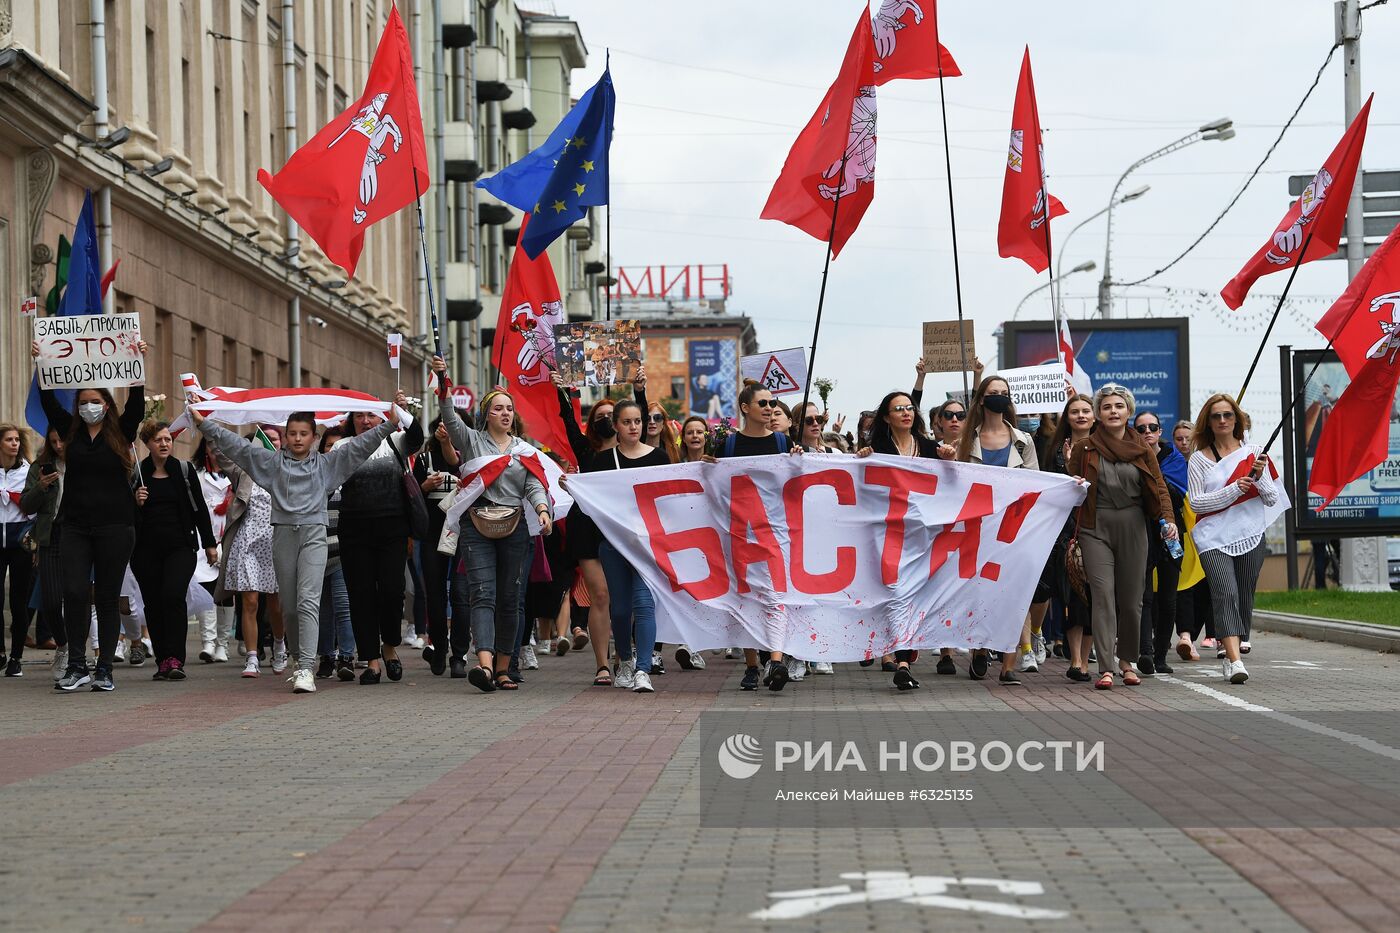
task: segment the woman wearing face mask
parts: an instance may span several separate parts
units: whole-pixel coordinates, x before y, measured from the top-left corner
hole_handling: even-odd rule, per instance
[[[1010,468],[1039,469],[1034,443],[1029,435],[1015,427],[1016,415],[1007,380],[995,375],[984,378],[974,393],[967,423],[959,438],[958,460]],[[1050,589],[1043,573],[1020,635],[1020,671],[1036,672],[1044,656],[1044,643],[1039,629],[1049,603]],[[1003,653],[999,683],[1018,686],[1021,682],[1016,671],[1016,652]],[[973,680],[985,677],[988,664],[987,649],[981,648],[973,651],[969,672]]]
[[[772,412],[776,405],[770,391],[755,380],[746,380],[738,400],[738,407],[743,419],[742,429],[728,435],[721,450],[716,453],[719,458],[731,458],[783,454],[796,450],[787,435],[774,433],[769,426]],[[745,647],[744,652],[746,670],[739,689],[746,691],[756,690],[761,676],[770,691],[781,691],[791,678],[782,651],[770,651],[766,675],[762,674],[758,665],[759,650]]]
[[[424,436],[420,423],[415,418],[406,430],[385,439],[340,487],[338,540],[359,661],[368,664],[358,680],[361,685],[378,685],[384,675],[394,682],[402,680],[403,668],[396,649],[400,646],[405,593],[405,570],[410,532],[409,503],[404,487],[404,473],[410,468],[409,459],[422,447]],[[349,436],[363,435],[379,426],[385,419],[378,413],[356,412],[348,422]]]
[[[20,503],[26,482],[31,472],[27,439],[17,424],[0,424],[0,591],[8,578],[10,594],[11,650],[5,670],[5,676],[15,677],[22,676],[21,662],[29,629],[29,597],[32,587],[32,556],[23,544],[23,539],[30,526],[30,515],[22,510]],[[3,628],[0,624],[0,659],[4,659]]]
[[[1070,663],[1066,676],[1075,682],[1088,682],[1091,678],[1087,671],[1087,660],[1092,640],[1091,612],[1088,600],[1077,592],[1070,582],[1066,566],[1067,543],[1075,536],[1075,517],[1071,514],[1060,534],[1051,557],[1057,589],[1064,605],[1066,650]],[[1074,445],[1087,439],[1094,426],[1092,397],[1077,395],[1067,403],[1058,420],[1058,425],[1049,447],[1052,452],[1052,459],[1048,467],[1053,472],[1070,475],[1068,464]]]
[[[467,673],[469,682],[483,692],[519,690],[519,684],[510,676],[509,663],[518,646],[517,633],[521,623],[522,593],[528,573],[529,524],[522,513],[512,529],[502,537],[489,537],[478,528],[474,516],[461,516],[459,550],[465,548],[472,634],[477,650],[477,666]],[[481,457],[509,457],[506,467],[486,488],[473,508],[493,507],[535,511],[543,534],[552,531],[552,513],[548,493],[540,479],[521,461],[535,452],[511,431],[515,426],[514,399],[502,390],[486,394],[479,405],[483,429],[468,429],[458,417],[444,388],[439,398],[440,415],[454,447],[467,463]],[[432,366],[446,387],[446,362],[434,356]]]
[[[135,538],[136,504],[131,485],[132,449],[144,411],[144,386],[130,387],[120,415],[110,391],[103,389],[81,389],[76,394],[74,412],[65,411],[52,391],[41,389],[40,396],[49,424],[64,436],[65,490],[57,512],[61,531],[60,553],[64,569],[64,615],[70,649],[67,674],[54,685],[63,692],[72,692],[87,686],[101,693],[115,689],[112,673],[120,624],[118,599]],[[90,596],[97,612],[99,653],[95,671],[90,673],[82,650],[88,634]],[[137,349],[144,356],[148,346],[141,340]],[[31,355],[38,358],[38,345],[31,345]]]
[[[1178,588],[1181,560],[1172,556],[1159,535],[1149,534],[1149,557],[1145,582],[1139,655],[1136,666],[1143,675],[1174,673],[1166,657],[1177,628]],[[1179,530],[1185,527],[1183,511],[1187,486],[1187,463],[1174,445],[1162,442],[1162,426],[1156,412],[1140,411],[1135,414],[1133,427],[1155,455],[1171,501],[1175,523]]]
[[[1087,438],[1073,446],[1068,467],[1071,475],[1084,478],[1090,485],[1078,516],[1079,540],[1091,596],[1095,649],[1099,675],[1094,687],[1104,690],[1113,688],[1115,657],[1125,686],[1138,686],[1141,682],[1131,663],[1138,657],[1144,580],[1147,561],[1147,531],[1142,516],[1146,512],[1151,528],[1161,528],[1161,536],[1173,541],[1178,537],[1171,502],[1154,453],[1128,425],[1136,402],[1128,388],[1110,383],[1099,388],[1094,397],[1097,427]]]
[[[656,627],[654,599],[640,575],[611,543],[605,539],[600,544],[599,556],[606,574],[610,596],[612,633],[619,657],[613,680],[616,687],[640,693],[655,692],[651,681],[652,661],[650,657],[655,640]],[[642,409],[635,401],[622,400],[615,405],[612,416],[618,443],[608,451],[593,458],[586,472],[594,472],[666,465],[671,462],[664,452],[643,442]]]
[[[1198,416],[1192,436],[1194,450],[1188,464],[1188,499],[1198,518],[1193,536],[1210,590],[1215,632],[1223,653],[1222,674],[1232,684],[1243,684],[1249,677],[1240,656],[1248,651],[1255,587],[1266,553],[1263,537],[1264,528],[1251,523],[1250,513],[1234,512],[1213,520],[1217,524],[1223,519],[1230,521],[1223,541],[1204,539],[1200,519],[1226,510],[1243,499],[1256,495],[1267,507],[1276,504],[1279,490],[1267,467],[1267,456],[1252,444],[1244,452],[1255,457],[1254,464],[1247,474],[1231,481],[1219,462],[1242,450],[1248,418],[1230,395],[1218,394],[1209,398]]]
[[[46,442],[29,473],[18,505],[22,511],[35,517],[33,535],[38,545],[37,562],[42,616],[57,646],[50,670],[54,680],[59,680],[67,671],[67,634],[62,607],[63,568],[60,553],[61,531],[56,519],[62,492],[63,458],[63,435],[51,426],[46,434]]]
[[[173,440],[166,421],[149,421],[141,428],[140,437],[150,454],[139,466],[141,481],[135,493],[139,508],[135,543],[130,566],[139,586],[157,665],[153,680],[184,681],[188,627],[187,594],[195,568],[197,547],[203,546],[202,559],[211,566],[217,563],[218,554],[209,513],[194,469],[172,456]]]

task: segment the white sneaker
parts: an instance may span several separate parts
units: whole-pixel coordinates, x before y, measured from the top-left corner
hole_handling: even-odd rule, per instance
[[[284,672],[288,666],[288,656],[285,639],[275,639],[273,645],[273,655],[271,668],[273,672],[279,674]]]
[[[1233,684],[1243,684],[1248,680],[1249,675],[1242,661],[1233,663],[1231,672],[1228,678],[1229,682]]]
[[[425,641],[414,632],[403,639],[403,645],[408,648],[417,650],[421,650],[425,645]]]
[[[660,651],[653,650],[651,670],[661,675],[665,673],[664,662]]]
[[[814,662],[812,665],[812,673],[816,675],[832,675],[834,672],[833,666],[831,662]]]
[[[260,676],[260,668],[258,658],[256,653],[251,653],[247,655],[244,669],[241,676],[245,678],[256,678]]]
[[[229,657],[225,646],[221,645],[216,645],[213,652],[213,661],[217,663],[226,663],[229,659]]]
[[[314,675],[311,670],[303,669],[299,669],[294,672],[293,676],[287,679],[287,682],[293,683],[292,693],[296,694],[314,693],[317,689],[315,684]]]
[[[1220,661],[1222,677],[1226,682],[1229,682],[1233,673],[1233,664],[1227,659],[1221,659]]]
[[[114,655],[115,661],[120,662],[125,662],[127,657],[127,642],[125,638],[119,638]]]
[[[203,642],[201,650],[199,654],[199,660],[205,663],[212,663],[214,659],[214,644],[211,642]]]
[[[614,670],[614,686],[621,689],[632,689],[635,684],[636,669],[634,659],[618,660]]]
[[[534,647],[528,645],[522,646],[520,661],[522,670],[537,670],[539,667],[539,661]]]
[[[642,693],[653,693],[654,690],[649,673],[644,671],[639,670],[634,673],[632,688],[633,692]]]
[[[743,655],[742,649],[735,647],[726,648],[725,655],[725,660],[731,660],[741,658]]]
[[[808,669],[807,662],[797,659],[793,659],[788,662],[789,674],[789,680],[796,682],[804,680]]]
[[[1047,658],[1047,648],[1045,639],[1042,633],[1035,633],[1033,632],[1031,636],[1032,652],[1037,665],[1044,664]]]
[[[1021,653],[1019,667],[1019,671],[1025,673],[1034,673],[1038,672],[1038,666],[1035,655],[1033,651],[1026,651]]]
[[[53,660],[51,664],[51,671],[55,682],[61,679],[66,671],[68,656],[68,650],[66,644],[64,647],[58,648],[55,652]]]
[[[690,651],[690,659],[693,669],[698,670],[702,670],[706,669],[706,663],[703,651],[697,650]]]

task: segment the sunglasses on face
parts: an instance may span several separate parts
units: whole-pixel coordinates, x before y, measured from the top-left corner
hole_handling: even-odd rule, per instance
[[[758,399],[752,403],[762,408],[771,408],[777,406],[777,401],[772,399]]]
[[[966,411],[946,411],[941,413],[940,417],[946,420],[962,421],[966,419],[967,415]]]
[[[1225,412],[1215,412],[1210,414],[1209,417],[1212,420],[1217,420],[1223,422],[1231,421],[1235,419],[1235,414],[1231,411],[1227,411]]]
[[[901,413],[910,412],[914,412],[915,410],[914,405],[899,405],[891,406],[891,412]]]
[[[652,413],[649,417],[650,423],[661,423],[665,421],[666,416],[661,413]]]
[[[1161,429],[1160,424],[1154,423],[1149,423],[1145,424],[1140,424],[1135,426],[1136,431],[1141,434],[1154,433],[1159,433]]]
[[[811,426],[826,424],[828,419],[825,415],[820,416],[806,416],[804,420],[805,424]]]

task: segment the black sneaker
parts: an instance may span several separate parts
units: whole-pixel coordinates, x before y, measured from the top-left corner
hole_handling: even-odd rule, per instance
[[[5,667],[4,676],[9,677],[22,677],[23,673],[20,659],[15,657],[10,657]]]
[[[448,664],[447,652],[443,651],[437,651],[433,646],[429,645],[423,649],[424,660],[428,662],[430,668],[430,672],[435,676],[441,676],[447,670]]]
[[[1160,674],[1170,674],[1174,673],[1174,668],[1170,666],[1166,659],[1154,659],[1153,664],[1156,672]]]
[[[1001,684],[1008,685],[1021,685],[1021,681],[1014,670],[1000,672],[998,680]]]
[[[109,692],[115,689],[115,685],[113,679],[111,670],[103,666],[99,666],[93,674],[90,685],[91,690],[97,692]]]
[[[128,650],[128,661],[131,666],[136,667],[141,667],[151,655],[142,640],[137,639],[132,641]]]
[[[1151,676],[1156,673],[1156,669],[1153,658],[1144,655],[1137,658],[1137,666],[1140,673],[1145,676]]]
[[[666,672],[660,652],[653,652],[652,666],[650,673],[653,676],[665,675]]]
[[[691,671],[697,669],[692,660],[692,653],[687,646],[682,645],[678,647],[675,656],[677,662],[683,670]]]
[[[328,679],[335,675],[335,661],[329,656],[322,656],[319,661],[315,676],[318,679]]]
[[[748,667],[741,681],[740,689],[744,691],[752,691],[757,690],[760,673],[759,667]]]
[[[452,657],[449,663],[451,679],[463,679],[467,678],[467,666],[465,660],[457,657]]]
[[[952,657],[947,655],[942,655],[937,663],[936,669],[936,673],[940,675],[954,675],[957,673],[955,663]]]
[[[971,679],[980,680],[984,679],[988,671],[989,658],[987,653],[983,652],[974,652],[971,658],[969,669],[969,675]]]
[[[782,691],[791,678],[786,664],[781,661],[772,661],[769,666],[769,670],[764,682],[770,691],[775,692]]]
[[[342,657],[336,661],[336,674],[339,680],[343,682],[352,682],[355,678],[354,658]]]

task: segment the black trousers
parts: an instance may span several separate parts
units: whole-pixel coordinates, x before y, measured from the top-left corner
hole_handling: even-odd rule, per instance
[[[169,548],[157,545],[138,544],[134,549],[131,558],[131,568],[140,589],[145,608],[146,621],[157,663],[173,657],[183,665],[186,659],[186,644],[188,631],[187,590],[195,568],[196,553],[188,544]]]
[[[1139,648],[1140,655],[1147,655],[1149,648],[1154,661],[1164,660],[1177,629],[1177,588],[1180,576],[1180,562],[1169,555],[1159,536],[1149,534],[1149,548],[1143,601]],[[1157,575],[1155,593],[1152,579],[1154,569]]]
[[[470,642],[469,608],[466,594],[462,593],[459,598],[452,583],[457,555],[444,555],[437,551],[437,545],[445,519],[441,509],[433,507],[429,509],[430,521],[430,532],[427,538],[417,542],[425,592],[429,635],[435,651],[449,651],[448,657],[462,657],[468,650]],[[449,633],[448,604],[449,590],[453,590],[452,615]]]
[[[1204,579],[1179,595],[1176,624],[1178,633],[1189,634],[1193,641],[1198,640],[1203,629],[1207,637],[1214,638],[1215,634],[1212,601],[1209,584]]]
[[[42,616],[47,629],[59,647],[65,647],[67,643],[67,632],[64,621],[63,604],[63,567],[59,544],[61,539],[60,526],[54,525],[50,537],[50,544],[39,547],[39,580]]]
[[[10,617],[11,649],[10,657],[22,658],[29,629],[30,617],[29,601],[33,584],[33,572],[32,555],[16,542],[13,546],[0,548],[0,590],[2,590],[8,576],[10,591],[9,605]],[[0,657],[4,657],[3,627],[0,625]]]
[[[381,658],[381,646],[397,647],[400,643],[405,593],[405,575],[407,555],[407,536],[378,534],[369,524],[348,524],[342,519],[338,532],[341,562],[349,599],[352,625],[359,659],[366,662]]]
[[[90,616],[89,607],[94,606],[97,614],[99,647],[98,666],[111,669],[121,626],[118,608],[121,587],[134,544],[135,529],[129,525],[86,525],[67,523],[63,527],[59,554],[64,568],[63,607],[70,649],[69,667],[77,669],[87,666],[83,649],[86,644]]]

